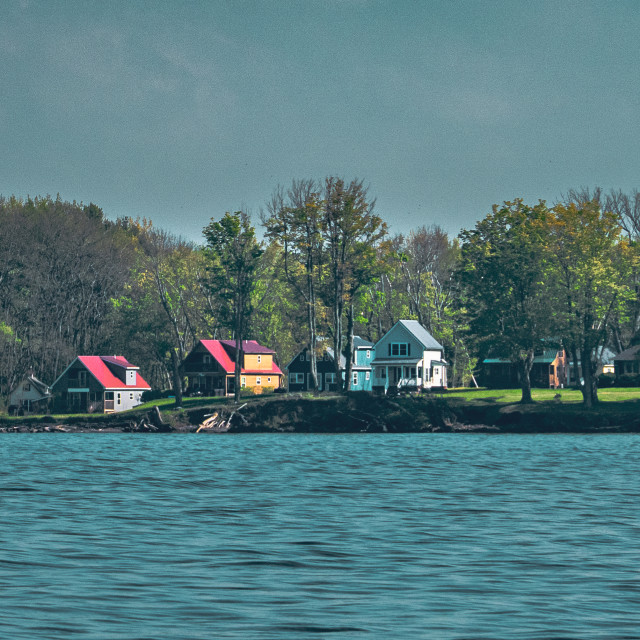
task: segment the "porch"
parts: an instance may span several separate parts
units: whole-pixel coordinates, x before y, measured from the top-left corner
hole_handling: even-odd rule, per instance
[[[382,391],[386,392],[391,388],[408,391],[414,390],[417,391],[423,388],[426,382],[423,376],[423,371],[422,360],[414,360],[409,362],[405,362],[401,364],[396,361],[389,362],[373,361],[372,366],[373,375],[372,378],[372,386],[373,390]]]

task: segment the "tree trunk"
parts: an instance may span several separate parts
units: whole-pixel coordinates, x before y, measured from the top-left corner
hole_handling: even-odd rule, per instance
[[[334,334],[333,338],[334,350],[334,362],[337,381],[338,383],[337,388],[341,390],[346,390],[345,381],[342,380],[342,373],[340,369],[340,360],[342,340],[342,326],[343,304],[343,296],[341,287],[337,284],[335,289],[334,310],[333,308],[334,318]]]
[[[575,344],[572,344],[570,348],[570,352],[573,363],[573,372],[574,384],[577,388],[581,389],[581,385],[580,381],[581,377],[581,368],[579,362],[578,356],[578,352]]]
[[[308,317],[310,340],[309,346],[310,354],[311,381],[312,390],[318,390],[318,385],[317,358],[316,347],[317,342],[316,329],[315,304],[315,290],[312,275],[309,271],[307,275],[308,287]]]
[[[345,392],[350,391],[352,379],[351,381],[353,363],[352,359],[353,349],[353,339],[354,317],[354,307],[352,302],[347,313],[347,338],[345,380],[344,388]]]
[[[527,353],[526,358],[520,358],[518,361],[518,370],[519,370],[522,393],[521,404],[528,404],[533,402],[531,390],[530,373],[532,368],[534,356],[533,350]]]
[[[183,402],[182,379],[180,369],[180,361],[176,349],[172,348],[170,352],[171,353],[172,369],[173,388],[175,399],[175,407],[181,407]]]
[[[582,370],[584,381],[581,390],[583,397],[583,402],[586,408],[591,408],[598,403],[597,388],[597,379],[595,375],[596,363],[592,363],[591,355],[593,350],[588,342],[584,340],[582,347]]]
[[[242,338],[238,330],[236,333],[236,351],[235,356],[234,379],[234,402],[239,404],[240,396],[240,386],[242,355]]]

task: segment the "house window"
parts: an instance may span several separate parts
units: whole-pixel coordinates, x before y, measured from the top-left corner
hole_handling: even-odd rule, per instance
[[[130,400],[133,401],[134,399],[134,394],[132,393],[130,393]]]
[[[261,362],[261,355],[257,355],[257,361],[259,365]]]
[[[371,354],[370,350],[367,350],[366,353],[366,358],[369,359],[370,359],[370,354]]]
[[[352,384],[353,386],[357,386],[358,384],[358,374],[357,372],[353,372],[352,377]]]
[[[304,361],[305,357],[305,355],[303,352],[300,356],[300,361]]]
[[[370,371],[367,371],[365,374],[365,380],[368,381],[370,380]]]
[[[246,387],[246,377],[241,377],[241,387],[244,388]]]
[[[326,384],[333,384],[335,381],[335,373],[326,373],[325,376],[325,380]]]
[[[121,403],[121,393],[118,393],[117,396],[117,404],[120,405]]]
[[[26,392],[30,391],[31,387],[30,383],[26,383],[25,385],[24,383],[23,390]]]
[[[211,356],[208,354],[204,354],[203,359],[203,363],[206,364],[211,364]]]
[[[271,383],[271,377],[268,377],[267,379],[267,383]]]
[[[87,371],[85,370],[82,370],[78,371],[78,383],[79,387],[85,387],[87,383]]]
[[[386,378],[386,369],[383,367],[379,367],[378,370],[378,374],[377,374],[379,378],[384,379]]]
[[[304,373],[290,373],[289,380],[291,385],[292,384],[303,384],[304,382]]]
[[[390,355],[395,356],[405,356],[409,355],[409,351],[410,351],[408,343],[390,343]]]
[[[261,377],[257,377],[256,380],[256,385],[261,385]]]

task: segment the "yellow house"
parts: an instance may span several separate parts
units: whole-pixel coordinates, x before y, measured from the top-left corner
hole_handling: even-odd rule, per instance
[[[201,393],[206,396],[221,395],[230,395],[234,393],[235,379],[235,364],[236,344],[234,340],[200,340],[184,361],[183,366],[184,373],[188,380],[187,393]],[[266,389],[274,390],[282,386],[283,373],[274,361],[275,352],[253,340],[244,340],[241,347],[241,386],[259,394]]]

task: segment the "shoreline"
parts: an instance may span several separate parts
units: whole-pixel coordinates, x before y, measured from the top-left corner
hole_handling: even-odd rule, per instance
[[[0,433],[196,433],[316,433],[632,433],[640,432],[640,405],[635,401],[602,404],[589,411],[581,405],[544,402],[527,405],[486,401],[469,401],[443,396],[424,396],[395,398],[381,397],[355,392],[343,396],[309,397],[293,394],[284,397],[252,398],[239,406],[226,402],[162,412],[155,409],[121,414],[63,417],[0,419]],[[201,426],[208,415],[220,412],[223,427],[209,428]]]

